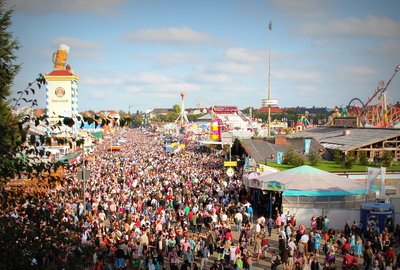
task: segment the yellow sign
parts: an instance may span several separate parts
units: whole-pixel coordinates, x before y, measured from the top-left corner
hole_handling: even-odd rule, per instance
[[[237,166],[237,161],[224,161],[224,166],[227,167],[232,167]]]

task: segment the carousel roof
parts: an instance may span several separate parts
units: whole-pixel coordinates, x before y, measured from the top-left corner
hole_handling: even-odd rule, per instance
[[[359,180],[351,179],[331,173],[311,167],[311,166],[304,165],[298,167],[273,174],[265,175],[249,181],[249,186],[259,188],[263,190],[283,190],[283,196],[339,196],[362,195],[366,194],[366,186],[365,181]]]

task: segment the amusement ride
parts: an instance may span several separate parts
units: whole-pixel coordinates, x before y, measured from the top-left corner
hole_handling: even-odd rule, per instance
[[[378,87],[370,98],[364,104],[359,98],[355,98],[351,99],[347,107],[347,111],[349,116],[355,116],[359,118],[360,122],[363,127],[378,127],[383,128],[392,127],[397,124],[399,124],[400,118],[400,106],[397,104],[389,104],[387,101],[387,92],[388,88],[398,71],[400,71],[400,64],[395,67],[395,69],[393,74],[385,86],[384,81],[380,81]]]

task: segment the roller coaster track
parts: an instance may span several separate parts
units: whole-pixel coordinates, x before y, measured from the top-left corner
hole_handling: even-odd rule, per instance
[[[392,76],[385,86],[378,88],[365,104],[358,98],[353,98],[349,103],[347,107],[349,112],[353,113],[352,114],[364,119],[365,123],[363,124],[369,124],[378,127],[388,127],[400,120],[400,108],[395,106],[387,106],[386,101],[386,92],[393,79],[397,73],[400,69],[400,65],[397,65],[394,72]],[[362,106],[361,110],[357,105],[351,106],[357,100]],[[376,104],[372,104],[374,100],[381,100]]]

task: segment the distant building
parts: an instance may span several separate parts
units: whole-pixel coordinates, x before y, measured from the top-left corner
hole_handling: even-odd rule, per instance
[[[307,112],[311,115],[322,115],[329,114],[331,110],[325,107],[315,107],[315,106],[310,108],[302,107],[288,107],[282,108],[283,113],[284,112],[291,111],[295,111],[299,114],[304,114]]]
[[[271,115],[274,115],[279,114],[283,112],[279,107],[272,107],[271,105],[270,110]],[[264,106],[255,111],[258,113],[268,113],[268,108],[270,107],[266,106]]]
[[[289,149],[293,149],[297,153],[305,158],[304,149],[304,138],[288,138],[285,136],[276,136],[273,140],[255,139],[240,139],[240,143],[245,153],[259,163],[264,162],[276,161],[277,152],[281,152],[286,153]],[[321,154],[323,158],[328,159],[329,154],[319,142],[315,139],[311,139],[310,150],[314,151]]]
[[[346,156],[350,156],[359,157],[362,152],[366,153],[367,158],[371,161],[377,158],[383,157],[385,151],[390,152],[392,157],[396,161],[400,160],[400,129],[380,128],[354,128],[332,127],[319,127],[315,128],[289,135],[286,136],[289,138],[313,138],[319,142],[324,148],[332,153],[333,151],[337,150]]]
[[[204,114],[208,113],[208,110],[205,108],[187,108],[184,110],[188,113],[186,114],[196,115],[200,114]]]
[[[99,115],[99,116],[118,120],[119,118],[120,120],[120,116],[118,112],[114,110],[102,110],[98,112],[97,115]]]
[[[160,115],[167,115],[167,113],[172,112],[173,112],[173,109],[156,108],[152,110],[148,113],[150,119],[152,119],[156,118]]]

